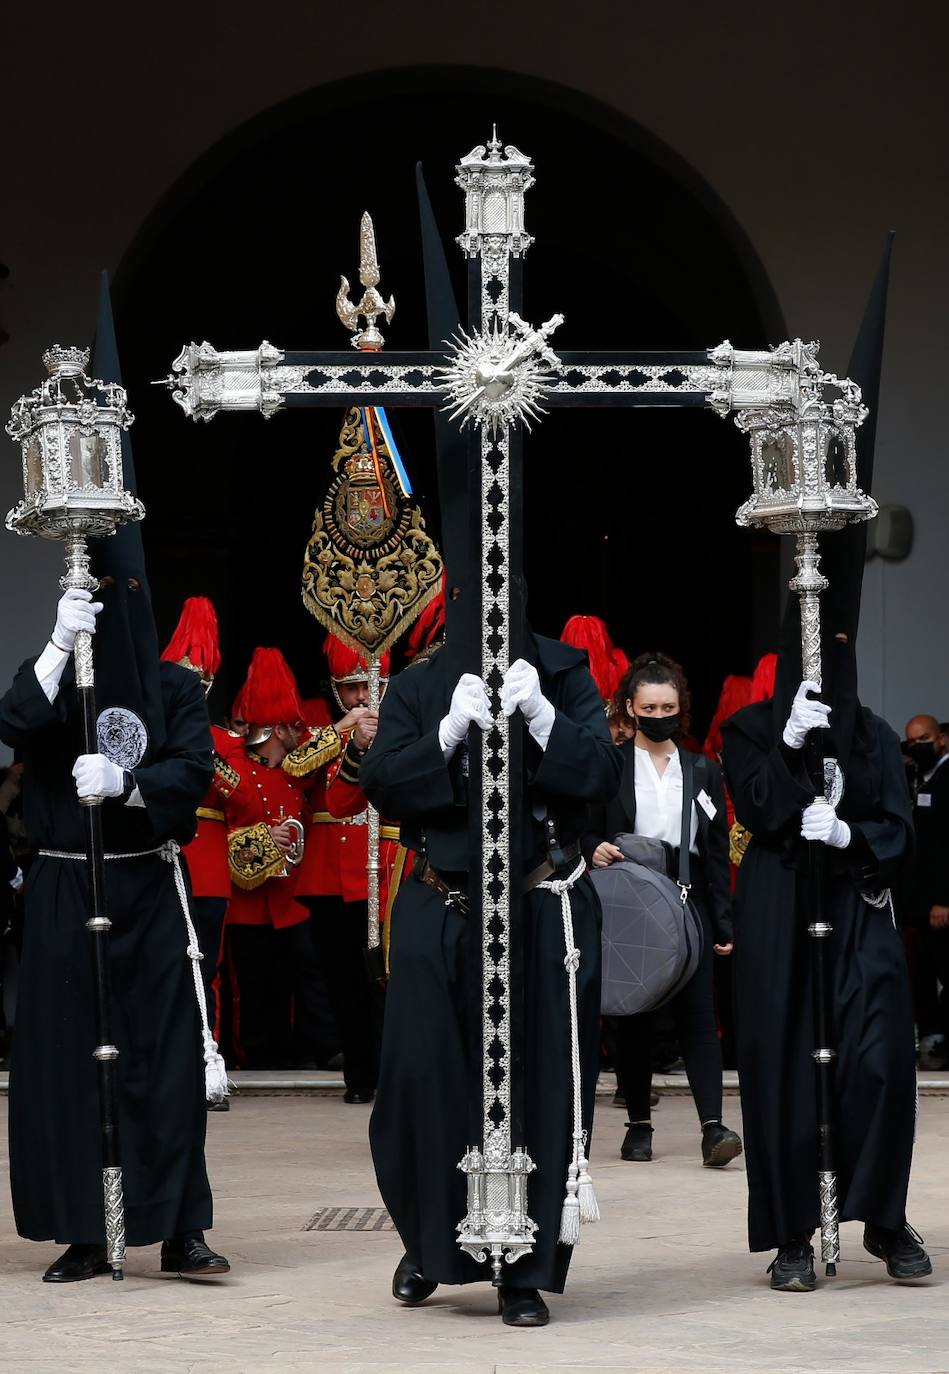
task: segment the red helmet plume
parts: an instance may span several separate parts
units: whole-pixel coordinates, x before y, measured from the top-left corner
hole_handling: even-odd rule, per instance
[[[561,636],[561,641],[587,652],[590,671],[601,697],[605,701],[611,699],[617,690],[622,676],[629,666],[629,661],[624,651],[613,645],[605,622],[597,616],[574,615],[568,620],[563,629]]]
[[[281,652],[277,648],[259,647],[254,651],[245,682],[233,706],[236,713],[239,704],[241,718],[261,727],[296,724],[303,720],[304,712],[295,677]]]
[[[368,675],[367,665],[368,655],[358,653],[331,633],[326,639],[323,647],[331,677],[334,682],[365,681]],[[390,670],[390,655],[387,651],[380,657],[379,664],[381,678],[387,678]]]
[[[728,675],[724,681],[717,706],[703,746],[703,752],[709,757],[716,760],[720,757],[723,746],[721,731],[721,724],[737,711],[750,703],[752,683],[750,677],[739,675]]]
[[[430,647],[439,636],[444,633],[446,618],[446,575],[443,569],[439,592],[418,617],[409,633],[406,642],[406,657],[413,658],[422,651]]]
[[[770,653],[762,656],[755,669],[751,681],[751,693],[749,699],[749,704],[771,699],[774,695],[777,664],[777,653]]]
[[[185,600],[177,626],[161,656],[162,660],[183,664],[196,670],[206,677],[215,677],[221,664],[218,623],[216,612],[212,603],[207,597],[197,596]]]

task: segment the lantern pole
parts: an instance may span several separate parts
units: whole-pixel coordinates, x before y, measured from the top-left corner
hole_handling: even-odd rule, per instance
[[[820,594],[830,585],[820,569],[819,534],[839,531],[847,524],[874,518],[877,504],[856,486],[855,430],[868,415],[857,384],[822,371],[817,360],[818,346],[797,341],[785,347],[797,378],[793,402],[738,410],[735,423],[750,436],[754,495],[736,514],[738,525],[763,525],[774,533],[795,535],[797,572],[788,585],[800,601],[802,679],[822,686]],[[836,1159],[836,1123],[835,1060],[831,947],[833,928],[825,909],[825,844],[808,840],[807,927],[810,949],[818,1129],[817,1152],[822,1260],[828,1277],[834,1277],[840,1254]],[[838,770],[826,769],[820,729],[810,730],[805,743],[805,765],[816,799],[837,806],[844,787]],[[833,389],[840,395],[831,402],[826,394]]]
[[[142,504],[122,488],[121,433],[132,421],[122,387],[89,379],[85,373],[89,351],[55,346],[44,355],[49,380],[15,404],[6,430],[22,447],[25,496],[5,519],[9,531],[64,540],[66,571],[60,582],[61,588],[95,591],[99,584],[90,569],[87,537],[111,535],[118,524],[143,518]],[[101,796],[81,799],[85,830],[89,901],[88,929],[94,969],[96,1045],[93,1051],[97,1074],[106,1254],[114,1280],[123,1280],[125,1259],[125,1215],[122,1168],[119,1145],[115,1065],[119,1052],[112,1039],[109,933],[111,924],[106,911]],[[84,753],[97,753],[93,639],[89,631],[78,632],[73,651]]]

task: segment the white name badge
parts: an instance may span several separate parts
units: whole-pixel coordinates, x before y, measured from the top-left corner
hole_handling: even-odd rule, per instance
[[[918,793],[916,800],[917,806],[922,807],[931,807],[932,803],[932,793]]]
[[[699,793],[696,799],[710,820],[714,819],[717,813],[717,809],[705,790],[703,788]]]

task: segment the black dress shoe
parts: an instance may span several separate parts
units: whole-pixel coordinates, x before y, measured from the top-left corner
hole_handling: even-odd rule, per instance
[[[770,1286],[773,1290],[791,1292],[810,1292],[816,1288],[816,1279],[813,1248],[808,1240],[802,1237],[796,1237],[779,1249],[777,1255],[768,1270],[771,1276]]]
[[[406,1305],[416,1305],[423,1302],[435,1292],[438,1283],[426,1279],[420,1272],[417,1265],[406,1254],[395,1270],[392,1282],[392,1294],[400,1302]]]
[[[161,1271],[165,1273],[176,1273],[182,1277],[195,1278],[223,1276],[230,1271],[229,1262],[222,1256],[212,1251],[201,1236],[169,1239],[163,1243],[161,1253]]]
[[[907,1223],[898,1231],[866,1224],[864,1234],[864,1248],[873,1255],[885,1261],[888,1274],[896,1280],[911,1280],[932,1275],[932,1264],[921,1242],[921,1237]]]
[[[702,1127],[702,1151],[703,1165],[707,1167],[723,1167],[736,1157],[742,1153],[742,1143],[739,1135],[719,1122],[711,1122]]]
[[[112,1272],[107,1260],[105,1247],[88,1244],[72,1245],[48,1268],[43,1277],[43,1282],[58,1283],[80,1281]]]
[[[647,1123],[627,1123],[628,1129],[621,1148],[621,1158],[626,1161],[639,1162],[647,1162],[652,1160],[652,1142],[653,1128]]]
[[[505,1325],[527,1327],[545,1326],[549,1321],[550,1312],[537,1289],[506,1286],[498,1288],[498,1308]]]
[[[230,1100],[227,1096],[216,1102],[207,1101],[207,1109],[210,1112],[228,1112],[230,1109]]]
[[[347,1089],[344,1094],[343,1101],[347,1104],[364,1105],[373,1102],[374,1091],[367,1091],[352,1089]]]

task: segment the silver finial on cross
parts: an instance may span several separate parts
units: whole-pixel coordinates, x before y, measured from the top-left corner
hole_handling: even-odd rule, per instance
[[[387,323],[391,322],[395,309],[394,295],[385,303],[376,288],[380,280],[380,271],[377,258],[373,223],[368,212],[364,212],[361,220],[360,233],[360,281],[365,289],[361,300],[356,304],[349,300],[350,283],[343,275],[336,300],[337,315],[346,328],[355,331],[351,338],[352,346],[362,351],[377,351],[383,347],[384,339],[374,323],[381,314],[385,316]],[[360,315],[366,320],[366,328],[360,331],[358,325]]]

